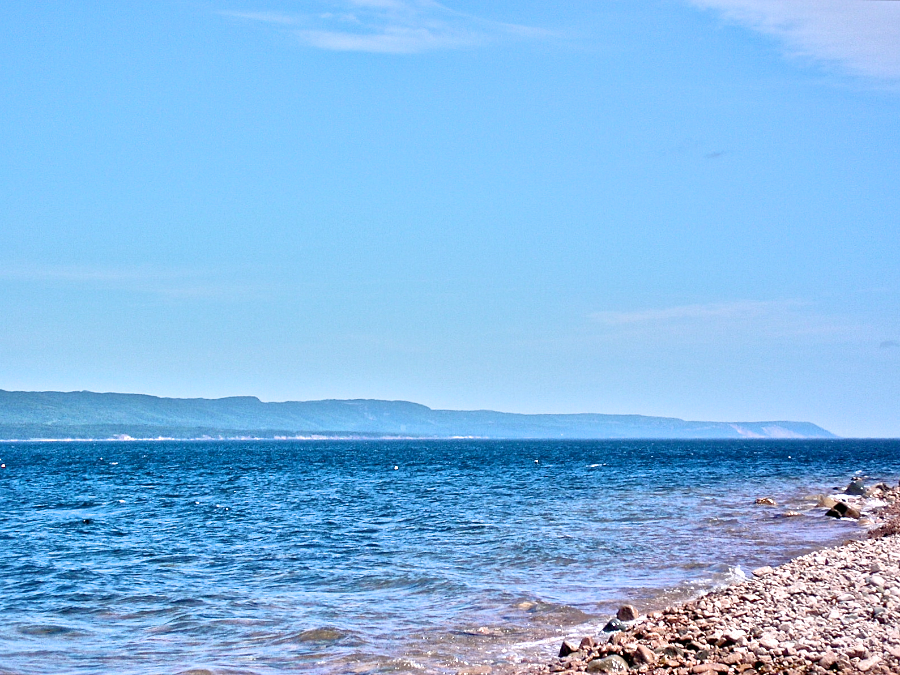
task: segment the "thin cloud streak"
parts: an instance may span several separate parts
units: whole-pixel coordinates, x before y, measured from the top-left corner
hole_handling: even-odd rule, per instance
[[[719,11],[726,19],[781,40],[790,56],[837,64],[849,72],[860,75],[891,80],[900,78],[900,2],[851,0],[687,0],[693,6]]]
[[[809,303],[797,300],[779,300],[775,301],[740,301],[721,303],[696,304],[630,311],[603,311],[590,314],[587,318],[603,327],[606,336],[627,336],[631,339],[658,341],[665,339],[744,342],[748,340],[795,338],[811,338],[835,341],[868,342],[875,331],[875,327],[863,325],[846,317],[824,314],[818,311]]]
[[[378,53],[409,54],[441,49],[465,48],[503,39],[538,39],[553,36],[550,31],[532,27],[493,21],[456,11],[432,0],[342,0],[328,4],[329,8],[338,10],[299,14],[289,14],[262,11],[250,12],[220,12],[224,16],[286,27],[303,43],[311,47],[333,51],[348,51]]]
[[[730,319],[743,319],[769,315],[776,311],[782,313],[788,309],[800,307],[802,303],[795,301],[739,301],[728,303],[693,304],[665,308],[630,311],[605,311],[592,313],[589,318],[607,325],[620,325],[658,323],[665,323],[688,320],[700,320],[729,318]]]

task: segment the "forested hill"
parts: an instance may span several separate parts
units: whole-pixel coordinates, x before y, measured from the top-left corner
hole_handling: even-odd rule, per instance
[[[485,410],[471,411],[435,410],[413,402],[372,400],[332,400],[265,403],[254,397],[234,397],[215,399],[183,399],[134,394],[79,392],[14,392],[0,390],[0,439],[110,438],[125,436],[136,438],[273,437],[290,436],[373,436],[521,438],[613,439],[625,438],[835,438],[833,434],[810,422],[771,421],[767,422],[706,422],[637,415],[576,414],[513,414]]]

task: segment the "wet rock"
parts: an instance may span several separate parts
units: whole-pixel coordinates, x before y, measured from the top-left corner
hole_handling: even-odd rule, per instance
[[[588,650],[592,649],[595,645],[593,638],[588,636],[582,639],[579,645],[579,650]]]
[[[848,485],[845,490],[845,494],[852,495],[864,496],[867,491],[863,482],[862,479],[853,479]]]
[[[777,506],[776,502],[773,498],[769,497],[763,497],[755,499],[755,504],[759,505],[770,506]]]
[[[564,640],[560,648],[558,656],[562,658],[566,657],[573,653],[580,651],[580,646],[571,640]]]
[[[829,509],[833,508],[837,502],[835,498],[828,496],[823,495],[819,495],[817,501],[817,506]]]
[[[841,514],[841,516],[850,518],[859,519],[861,514],[859,510],[843,502],[837,502],[834,507],[834,510]]]
[[[638,613],[635,607],[631,605],[624,605],[617,610],[616,618],[623,622],[628,622],[637,619]]]
[[[304,631],[295,635],[291,641],[302,642],[337,642],[348,635],[339,629],[328,627],[323,627]]]
[[[626,629],[626,627],[622,621],[617,618],[613,618],[603,627],[603,632],[610,632],[621,631]]]
[[[756,577],[763,577],[772,574],[774,570],[771,566],[764,566],[755,569],[751,572]]]
[[[840,519],[842,516],[841,512],[833,508],[828,511],[827,511],[825,515],[833,518]]]
[[[624,673],[628,671],[629,667],[626,661],[621,657],[617,655],[611,655],[606,657],[590,661],[587,665],[587,672],[614,673]]]

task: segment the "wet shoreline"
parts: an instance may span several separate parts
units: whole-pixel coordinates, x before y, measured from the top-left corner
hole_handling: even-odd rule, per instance
[[[900,523],[900,488],[881,485],[863,495],[843,495],[819,500],[820,508],[834,507],[834,502],[862,506],[869,538],[815,551],[776,567],[757,568],[750,579],[712,591],[690,601],[634,618],[630,607],[620,610],[620,618],[631,619],[613,631],[591,634],[563,642],[559,656],[549,662],[525,664],[508,671],[520,675],[542,673],[623,672],[684,675],[706,673],[756,674],[854,672],[885,674],[900,672],[900,569]],[[475,675],[472,669],[459,671],[465,675]],[[862,502],[868,496],[869,508]]]

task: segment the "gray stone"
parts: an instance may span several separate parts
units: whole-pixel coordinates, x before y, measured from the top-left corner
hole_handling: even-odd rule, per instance
[[[617,655],[612,655],[604,658],[591,660],[587,665],[587,672],[614,673],[624,673],[628,671],[629,667],[626,661],[621,657]]]
[[[849,484],[845,490],[845,494],[864,496],[867,491],[863,482],[861,479],[853,479]]]
[[[625,630],[626,627],[623,622],[616,618],[612,618],[603,628],[603,632],[612,632]]]

